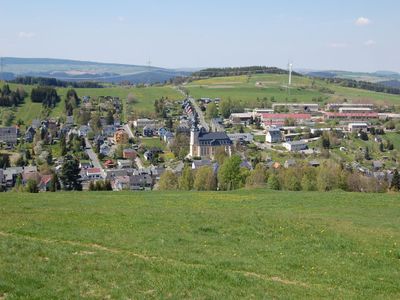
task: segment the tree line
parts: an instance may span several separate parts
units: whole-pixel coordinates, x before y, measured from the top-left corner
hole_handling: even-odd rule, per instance
[[[377,92],[392,94],[399,95],[400,93],[400,88],[396,87],[391,87],[383,85],[382,84],[363,81],[359,81],[351,79],[335,78],[323,78],[326,82],[341,85],[339,86],[354,88],[367,90]]]
[[[236,155],[229,158],[226,157],[218,169],[214,166],[203,166],[196,170],[192,170],[191,166],[187,165],[179,176],[170,171],[164,172],[160,179],[158,189],[163,190],[191,190],[204,191],[227,190],[234,190],[242,188],[268,188],[274,190],[299,191],[316,191],[325,192],[335,190],[341,190],[351,192],[367,192],[382,193],[390,190],[395,191],[400,191],[400,176],[397,170],[394,173],[393,178],[389,181],[387,177],[379,179],[374,177],[366,176],[358,172],[352,170],[346,169],[341,165],[333,162],[327,162],[318,167],[314,167],[304,163],[289,168],[269,169],[262,163],[256,163],[252,171],[240,166],[242,162],[239,156]]]
[[[37,77],[28,76],[25,76],[21,77],[17,77],[17,78],[13,80],[9,80],[8,82],[12,83],[28,85],[38,85],[42,86],[61,87],[84,88],[102,88],[104,87],[100,83],[88,81],[80,82],[75,82],[59,80],[55,78]]]
[[[60,97],[59,97],[55,88],[50,87],[46,87],[38,86],[40,87],[33,88],[31,92],[31,98],[32,102],[38,103],[42,103],[45,106],[51,108],[55,107],[56,104],[60,101]]]
[[[258,66],[250,66],[248,67],[238,67],[216,68],[210,68],[198,71],[193,73],[191,77],[214,77],[235,76],[243,75],[258,74],[288,74],[289,71],[274,67]],[[293,71],[292,75],[302,76],[302,75]]]
[[[14,91],[11,90],[8,84],[4,84],[3,88],[0,88],[0,107],[10,107],[17,106],[23,102],[26,95],[26,94],[23,88],[18,88]]]

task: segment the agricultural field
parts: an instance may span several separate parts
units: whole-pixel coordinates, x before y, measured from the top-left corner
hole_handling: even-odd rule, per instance
[[[217,77],[194,81],[186,85],[186,87],[194,98],[198,98],[205,97],[227,99],[229,98],[233,101],[241,101],[245,106],[254,107],[259,104],[259,99],[267,98],[276,102],[306,102],[310,103],[314,101],[320,102],[337,101],[342,101],[345,99],[356,102],[373,102],[377,104],[400,104],[400,96],[374,92],[370,91],[343,87],[336,85],[327,83],[319,79],[313,79],[305,77],[293,76],[292,87],[289,94],[287,87],[288,80],[287,75],[263,74],[258,75],[223,77]]]
[[[193,298],[197,299],[276,298],[381,298],[395,299],[400,297],[400,286],[398,280],[400,273],[400,201],[397,194],[356,194],[341,192],[324,193],[274,192],[267,190],[243,190],[234,192],[175,192],[115,193],[99,192],[26,194],[22,193],[4,193],[0,198],[0,299],[119,298]]]

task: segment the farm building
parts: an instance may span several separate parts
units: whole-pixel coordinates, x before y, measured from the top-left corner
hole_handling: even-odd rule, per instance
[[[357,108],[361,107],[374,109],[375,105],[370,103],[362,104],[364,103],[328,103],[326,106],[326,111],[339,111],[340,108],[346,108],[350,107]]]
[[[232,124],[246,124],[250,122],[253,118],[253,113],[232,113],[229,119]]]
[[[373,112],[363,113],[350,113],[330,112],[324,112],[325,121],[326,120],[336,120],[344,122],[363,121],[368,121],[372,119],[375,119],[379,118],[378,113]]]
[[[320,106],[316,103],[275,103],[271,105],[274,112],[276,112],[286,110],[290,112],[299,113],[305,113],[318,112]]]
[[[311,115],[309,114],[284,113],[278,113],[270,114],[272,113],[269,113],[265,114],[261,114],[261,119],[262,123],[265,127],[273,125],[284,125],[287,120],[292,120],[297,124],[301,124],[311,120]]]

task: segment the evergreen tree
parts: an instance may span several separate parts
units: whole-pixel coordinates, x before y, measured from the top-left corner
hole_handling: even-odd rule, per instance
[[[8,154],[0,154],[0,168],[5,169],[9,167],[10,167],[10,159]]]
[[[397,169],[394,172],[391,184],[391,189],[395,191],[400,191],[400,175]]]
[[[65,190],[82,190],[81,180],[80,177],[80,173],[79,160],[75,157],[71,155],[68,155],[64,157],[64,162],[62,166],[61,174],[60,178],[63,184]]]
[[[380,152],[384,152],[384,146],[382,142],[379,144],[379,148]]]
[[[324,133],[321,140],[323,142],[321,142],[322,144],[322,148],[327,149],[331,148],[330,147],[330,141],[328,133],[324,132]]]
[[[50,183],[50,188],[48,189],[52,192],[55,192],[60,189],[60,185],[58,175],[55,173],[53,173],[52,176]]]
[[[108,125],[113,125],[114,123],[114,117],[113,112],[114,111],[110,110],[107,112],[106,121]]]
[[[66,141],[64,134],[63,133],[60,137],[60,144],[61,156],[65,156],[67,154],[67,150]]]
[[[364,156],[365,160],[371,160],[370,151],[369,153],[369,149],[367,146],[365,149]]]

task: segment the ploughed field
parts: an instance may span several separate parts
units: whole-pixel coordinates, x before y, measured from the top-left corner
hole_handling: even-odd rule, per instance
[[[263,190],[232,192],[150,192],[138,193],[120,192],[44,193],[40,194],[0,193],[0,299],[45,299],[80,298],[102,299],[181,298],[221,299],[248,298],[400,298],[400,194],[358,194],[339,192],[328,193],[276,192]]]

